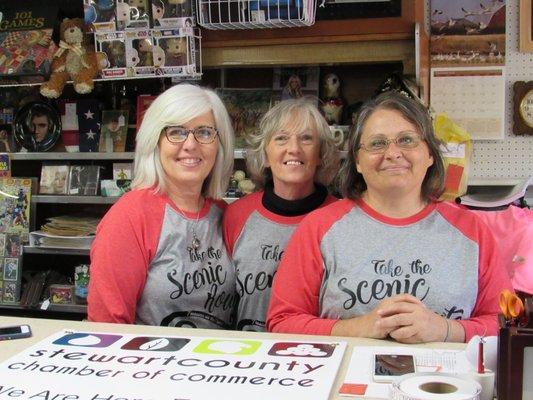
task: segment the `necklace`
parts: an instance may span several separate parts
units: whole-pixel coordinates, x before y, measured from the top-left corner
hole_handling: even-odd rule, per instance
[[[201,242],[196,233],[196,227],[198,223],[200,213],[202,208],[200,207],[199,206],[197,214],[196,219],[193,226],[192,227],[192,235],[191,246],[194,250],[198,250],[201,246]],[[175,204],[177,208],[183,217],[188,220],[188,219],[183,211]]]

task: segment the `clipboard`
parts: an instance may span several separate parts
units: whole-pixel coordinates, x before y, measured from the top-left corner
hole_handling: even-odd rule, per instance
[[[533,363],[527,360],[533,349],[533,298],[529,298],[525,300],[525,324],[522,326],[508,326],[503,315],[499,315],[500,328],[499,335],[497,378],[497,396],[498,400],[527,400],[532,397],[526,397],[525,393],[527,376],[533,376]]]

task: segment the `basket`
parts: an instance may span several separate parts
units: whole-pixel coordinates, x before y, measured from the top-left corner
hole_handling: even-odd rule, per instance
[[[313,25],[315,21],[316,7],[316,0],[196,0],[198,24],[205,28],[215,30],[248,29],[275,28],[283,28],[307,26]]]

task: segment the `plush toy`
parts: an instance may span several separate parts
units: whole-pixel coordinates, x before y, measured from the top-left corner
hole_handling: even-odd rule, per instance
[[[78,18],[72,19],[65,18],[60,25],[60,38],[59,49],[54,55],[54,59],[52,63],[52,72],[48,81],[41,86],[40,93],[44,96],[50,98],[55,98],[59,97],[68,79],[72,79],[75,91],[81,94],[89,93],[93,90],[94,86],[93,80],[101,68],[100,62],[95,52],[90,46],[85,43],[84,25],[84,21]]]

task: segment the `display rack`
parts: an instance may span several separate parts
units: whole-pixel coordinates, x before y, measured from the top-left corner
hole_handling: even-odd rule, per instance
[[[308,26],[313,25],[315,21],[316,5],[316,0],[196,0],[198,22],[202,27],[213,30],[253,29],[272,28],[284,28]]]

